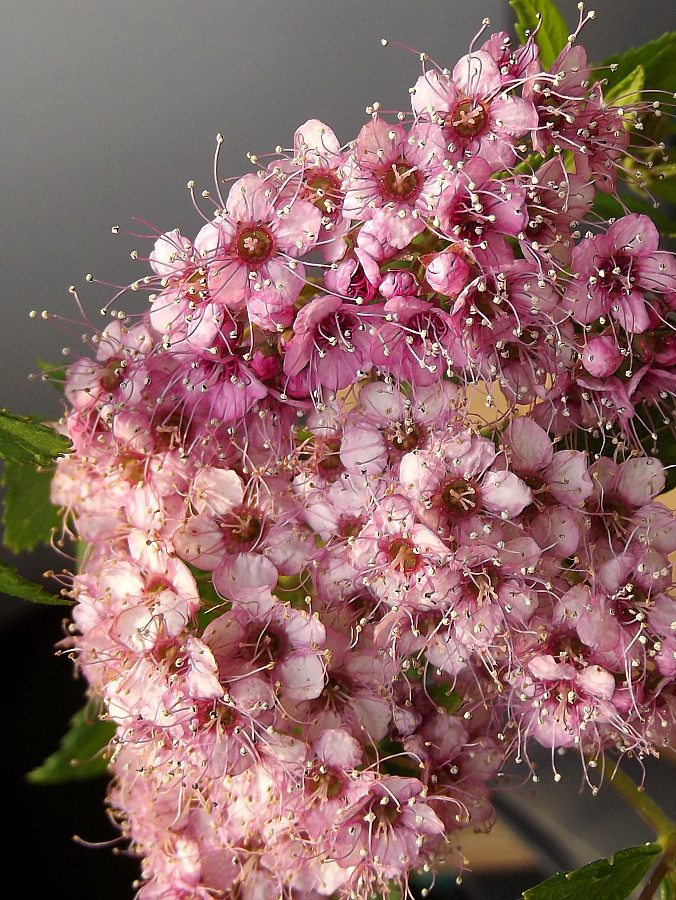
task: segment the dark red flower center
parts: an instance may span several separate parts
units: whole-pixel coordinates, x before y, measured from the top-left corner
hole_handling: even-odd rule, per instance
[[[320,210],[325,215],[329,215],[334,212],[339,202],[340,196],[340,189],[337,181],[331,174],[322,172],[309,176],[306,183],[307,200]]]
[[[472,138],[481,134],[486,130],[489,120],[487,108],[479,99],[466,98],[455,105],[445,118],[444,125],[462,137],[467,138]]]
[[[328,481],[335,480],[343,470],[343,465],[339,454],[341,443],[339,438],[328,438],[317,441],[316,452],[316,464],[318,472]]]
[[[421,439],[421,431],[417,425],[398,422],[396,422],[388,436],[389,442],[394,451],[404,454],[410,452],[418,447]]]
[[[263,531],[264,523],[257,513],[259,512],[246,506],[239,506],[233,508],[228,514],[217,518],[219,526],[223,530],[226,543],[235,542],[235,552],[242,552],[253,547],[259,539]]]
[[[356,516],[341,516],[337,534],[342,538],[346,539],[351,537],[356,538],[364,526],[364,523],[362,519]]]
[[[390,541],[386,552],[393,567],[402,573],[408,573],[417,569],[420,563],[420,558],[415,549],[411,541],[403,538],[395,538]]]
[[[392,200],[399,201],[412,199],[419,193],[422,182],[422,178],[416,166],[410,166],[406,160],[401,158],[384,171],[380,179],[383,189],[383,193]]]
[[[244,227],[238,233],[235,244],[236,252],[239,259],[246,264],[257,266],[266,262],[273,254],[275,247],[274,239],[268,230],[260,227]]]
[[[472,482],[460,477],[453,476],[445,481],[441,486],[438,493],[438,498],[441,506],[451,519],[463,518],[474,513],[479,505],[479,490]]]

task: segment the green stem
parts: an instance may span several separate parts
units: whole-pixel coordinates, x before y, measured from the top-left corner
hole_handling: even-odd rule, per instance
[[[670,868],[670,860],[665,851],[659,859],[657,864],[639,897],[639,900],[651,900],[655,897],[658,890],[665,881],[669,874]]]
[[[614,788],[636,811],[645,822],[655,831],[659,842],[662,846],[662,840],[676,835],[676,823],[644,792],[643,788],[635,783],[622,769],[617,768],[609,781]]]
[[[634,809],[638,814],[656,833],[658,843],[662,849],[662,853],[648,881],[641,892],[639,900],[652,900],[661,884],[668,878],[674,878],[673,865],[676,858],[676,823],[645,793],[643,788],[635,783],[623,770],[617,768],[610,779],[612,786]]]

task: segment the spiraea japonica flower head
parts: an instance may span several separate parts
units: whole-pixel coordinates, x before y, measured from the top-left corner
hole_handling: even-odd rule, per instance
[[[424,58],[408,111],[385,112],[375,103],[359,133],[342,146],[331,127],[312,117],[293,132],[292,148],[249,160],[257,170],[230,180],[196,235],[157,228],[144,261],[148,272],[129,291],[149,290],[148,307],[87,334],[93,358],[76,359],[66,371],[64,428],[75,452],[59,461],[52,491],[87,550],[72,583],[73,623],[65,643],[114,726],[110,807],[143,867],[138,900],[210,900],[214,897],[364,900],[407,886],[411,871],[436,867],[448,839],[466,827],[489,827],[499,774],[509,756],[528,760],[529,745],[574,750],[595,763],[602,753],[649,755],[673,739],[676,650],[671,555],[676,547],[676,519],[660,501],[670,470],[646,451],[644,438],[671,427],[676,381],[676,261],[659,246],[657,226],[642,212],[602,220],[598,191],[617,204],[616,188],[644,150],[661,151],[635,127],[655,108],[643,99],[623,104],[595,76],[575,33],[551,65],[542,65],[536,31],[519,47],[500,31],[443,71]]]

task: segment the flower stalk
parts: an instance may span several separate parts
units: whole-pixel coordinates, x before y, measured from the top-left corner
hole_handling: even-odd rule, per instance
[[[645,791],[642,785],[637,784],[625,771],[617,766],[609,780],[614,789],[656,833],[656,842],[663,849],[654,869],[642,890],[639,900],[651,900],[664,883],[668,884],[672,889],[676,887],[676,874],[674,867],[676,856],[676,824]]]

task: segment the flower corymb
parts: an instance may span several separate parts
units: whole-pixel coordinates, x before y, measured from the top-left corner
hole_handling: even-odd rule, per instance
[[[142,867],[138,900],[254,900],[260,898],[362,900],[407,886],[410,872],[435,868],[462,828],[490,824],[495,776],[510,757],[526,761],[533,740],[551,751],[573,747],[592,769],[603,754],[654,754],[674,736],[676,643],[670,555],[676,548],[676,520],[659,500],[669,473],[647,450],[661,420],[670,423],[676,391],[676,259],[658,246],[657,225],[615,200],[628,153],[660,152],[635,125],[655,112],[656,103],[637,94],[618,107],[572,36],[552,65],[543,66],[535,34],[514,50],[501,32],[444,71],[425,60],[407,111],[390,114],[374,108],[354,139],[343,144],[329,126],[313,118],[296,129],[292,143],[229,184],[194,235],[159,231],[147,255],[148,274],[132,288],[149,290],[149,306],[92,335],[93,357],[74,360],[67,371],[65,428],[75,451],[59,462],[52,494],[87,547],[71,588],[76,605],[67,644],[117,732],[111,746],[110,810]],[[599,192],[621,209],[611,222],[595,210]]]

